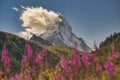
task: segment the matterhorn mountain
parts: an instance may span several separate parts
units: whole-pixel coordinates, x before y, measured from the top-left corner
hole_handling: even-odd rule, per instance
[[[38,36],[34,35],[32,36],[30,40],[40,45],[46,44],[47,45],[63,45],[71,47],[73,47],[75,44],[76,41],[78,48],[80,51],[84,51],[86,50],[90,52],[92,51],[92,50],[83,39],[78,37],[72,32],[72,28],[65,18],[60,14],[59,15],[60,20],[55,23],[56,24],[47,28],[46,32],[45,32],[42,34]]]

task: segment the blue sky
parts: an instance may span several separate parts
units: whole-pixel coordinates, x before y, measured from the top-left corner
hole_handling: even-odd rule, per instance
[[[20,11],[18,12],[15,11],[11,8],[15,7],[19,8],[21,11],[21,5],[26,6],[41,6],[49,10],[52,10],[56,12],[60,12],[70,23],[72,27],[73,31],[77,36],[82,37],[88,42],[91,44],[92,44],[94,40],[99,43],[100,42],[104,40],[107,36],[115,32],[120,32],[120,0],[0,0],[0,21],[0,31],[4,31],[12,33],[17,33],[23,30],[22,23],[19,18],[20,16]]]

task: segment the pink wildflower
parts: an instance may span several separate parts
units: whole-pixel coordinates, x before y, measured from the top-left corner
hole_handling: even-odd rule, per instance
[[[20,74],[16,74],[15,76],[15,80],[23,80],[22,76]]]
[[[66,74],[70,76],[73,76],[73,74],[72,70],[70,66],[68,66],[67,69],[65,69]]]
[[[62,76],[57,76],[53,79],[56,80],[64,80],[64,77]]]
[[[114,53],[112,53],[112,57],[114,58],[118,58],[118,56],[116,52]]]
[[[99,57],[95,55],[92,56],[92,57],[94,61],[94,62],[98,62],[99,61]]]
[[[86,65],[84,66],[89,66],[90,65],[89,58],[89,53],[85,53],[83,54],[82,55],[82,62]]]
[[[46,48],[44,48],[43,47],[42,52],[45,57],[47,55],[47,51]]]
[[[88,76],[86,76],[84,80],[90,80]]]
[[[71,75],[71,70],[68,64],[69,64],[67,60],[63,55],[61,58],[60,65],[61,65],[63,70],[69,75]]]
[[[25,44],[25,48],[29,57],[32,57],[33,53],[32,55],[33,52],[31,47],[29,43],[28,42]]]
[[[111,57],[118,58],[120,57],[120,52],[115,52],[111,55],[113,56]]]
[[[37,54],[36,59],[35,57],[34,63],[36,64],[40,63],[43,59],[43,56],[41,54]]]
[[[24,53],[22,56],[22,64],[25,65],[27,61],[27,57]]]
[[[22,56],[21,69],[22,73],[23,72],[26,64],[27,62],[27,57],[24,53]]]
[[[115,50],[115,46],[113,45],[111,45],[112,52],[116,51]]]
[[[94,42],[94,49],[97,50],[100,48],[98,47],[96,42]]]
[[[80,57],[79,53],[77,48],[74,48],[73,50],[74,54],[73,52],[73,57],[72,61],[74,65],[76,65],[80,67],[81,66]]]
[[[3,80],[10,80],[5,76]]]
[[[96,71],[98,72],[102,70],[102,68],[100,64],[96,64]]]
[[[2,56],[1,60],[4,64],[6,68],[7,67],[9,70],[10,68],[10,59],[8,55],[8,52],[6,48],[3,48],[2,52]]]
[[[58,72],[60,68],[60,66],[58,64],[55,66],[55,68]]]
[[[104,67],[110,74],[114,74],[115,72],[115,68],[114,64],[111,60],[107,60],[104,65]]]
[[[113,56],[108,56],[107,60],[113,60]]]
[[[61,58],[61,59],[60,63],[63,69],[66,69],[67,67],[67,61],[63,55]]]
[[[2,70],[0,70],[0,77],[3,73]]]
[[[116,52],[117,56],[120,57],[120,52]]]
[[[15,80],[14,77],[12,77],[8,80]]]

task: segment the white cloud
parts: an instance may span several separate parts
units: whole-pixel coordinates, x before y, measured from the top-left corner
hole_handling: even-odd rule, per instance
[[[19,36],[27,40],[31,38],[32,37],[32,33],[28,31],[22,31],[18,33]]]
[[[22,9],[26,9],[22,4],[21,7]]]
[[[19,9],[15,7],[13,7],[11,8],[17,12],[19,11]]]
[[[20,35],[25,35],[26,38],[27,33],[29,36],[29,33],[26,32],[28,32],[38,35],[39,35],[45,32],[48,27],[54,27],[55,23],[59,21],[60,19],[59,20],[59,15],[53,11],[47,11],[49,10],[42,8],[44,7],[28,7],[20,6],[24,9],[23,10],[21,14],[20,19],[23,23],[22,25],[25,29],[25,31],[20,33]]]

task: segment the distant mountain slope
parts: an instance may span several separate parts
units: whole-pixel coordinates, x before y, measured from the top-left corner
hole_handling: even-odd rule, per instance
[[[106,40],[100,43],[100,48],[107,52],[110,52],[111,50],[110,46],[113,45],[115,46],[116,50],[119,50],[120,52],[120,32],[118,33],[116,33],[112,34],[105,39]]]
[[[52,45],[49,41],[43,39],[34,35],[33,35],[30,40],[31,41],[41,46],[44,45],[49,45],[47,46]]]

